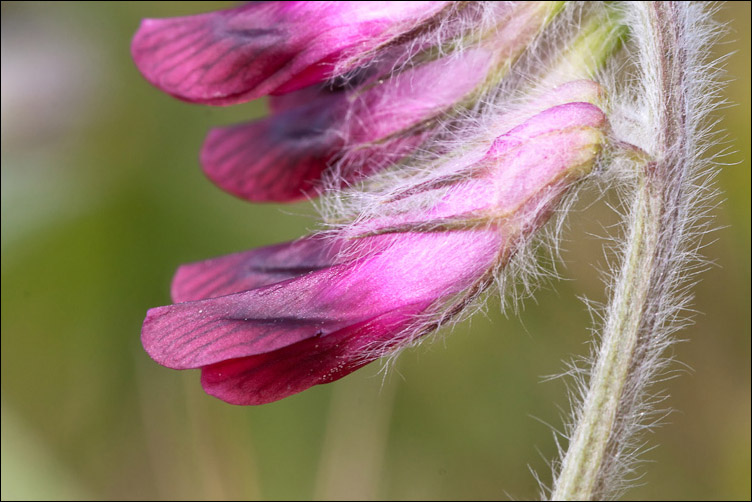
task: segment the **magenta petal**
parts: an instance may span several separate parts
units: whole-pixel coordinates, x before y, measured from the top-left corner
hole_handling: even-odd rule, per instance
[[[301,199],[315,187],[332,156],[341,144],[341,139],[331,128],[333,110],[332,100],[324,100],[312,107],[292,110],[250,123],[210,130],[201,151],[201,163],[207,177],[224,190],[243,199],[259,202],[287,202]]]
[[[495,260],[498,252],[499,236],[493,230],[389,236],[361,241],[363,250],[347,250],[353,261],[245,292],[199,301],[182,303],[151,309],[148,313],[142,329],[142,345],[154,360],[165,366],[177,369],[195,368],[227,360],[270,352],[309,338],[322,337],[411,304],[422,302],[432,302],[451,297],[478,280],[478,276]],[[438,257],[448,258],[440,276],[432,277]],[[358,251],[366,253],[362,258],[353,258]]]
[[[268,9],[251,4],[234,9],[180,18],[160,19],[147,19],[142,22],[132,42],[131,49],[135,63],[146,79],[159,88],[176,97],[187,101],[221,105],[243,101],[248,92],[263,84],[265,80],[286,65],[294,56],[297,50],[284,44],[288,37],[283,28],[277,27],[271,21],[275,14]],[[251,21],[254,14],[263,25]]]
[[[427,307],[427,303],[417,303],[399,308],[377,317],[348,327],[324,337],[308,339],[266,354],[225,361],[202,368],[201,382],[206,392],[231,404],[244,405],[255,405],[269,403],[302,391],[314,385],[331,382],[343,377],[377,358],[381,353],[369,350],[374,345],[380,345],[383,350],[390,346],[389,341],[406,328],[414,317]]]
[[[338,242],[321,238],[305,238],[295,241],[232,254],[182,266],[178,269],[173,279],[171,291],[173,301],[177,303],[200,300],[244,291],[279,282],[311,272],[334,266],[340,246]]]
[[[326,335],[375,315],[366,308],[340,312],[332,303],[324,306],[327,283],[336,277],[337,270],[330,269],[319,273],[240,293],[200,301],[181,303],[148,310],[142,329],[142,344],[153,359],[162,365],[176,369],[196,368],[224,360],[269,352],[305,339]]]
[[[441,10],[446,2],[254,2],[236,8],[181,18],[144,20],[134,38],[131,47],[134,61],[147,80],[164,91],[186,101],[218,105],[226,105],[249,100],[272,93],[288,92],[333,77],[335,65],[341,58],[361,54]]]

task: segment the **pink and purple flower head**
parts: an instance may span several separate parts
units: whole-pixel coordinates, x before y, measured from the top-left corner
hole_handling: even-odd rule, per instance
[[[547,19],[539,6],[505,4],[494,8],[497,23],[475,38],[469,28],[474,14],[463,3],[418,2],[270,2],[192,17],[144,22],[133,40],[133,57],[148,80],[167,92],[187,101],[225,105],[274,93],[272,116],[254,123],[211,131],[201,156],[211,179],[232,193],[253,200],[292,200],[315,187],[323,175],[329,181],[327,197],[368,202],[333,229],[291,242],[180,266],[171,285],[174,304],[149,310],[143,325],[141,342],[156,362],[174,369],[202,369],[202,385],[208,393],[234,404],[260,404],[278,400],[316,385],[336,380],[392,351],[415,342],[458,315],[492,284],[495,275],[546,221],[568,189],[592,168],[603,142],[607,119],[596,105],[601,89],[591,81],[574,81],[529,97],[499,116],[494,135],[468,133],[467,141],[440,142],[446,123],[477,110],[489,86],[517,58]],[[438,46],[459,41],[468,44],[461,52]]]

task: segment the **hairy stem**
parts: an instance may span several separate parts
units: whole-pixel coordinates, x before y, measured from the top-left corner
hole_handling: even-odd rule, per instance
[[[599,476],[608,454],[615,449],[610,443],[615,440],[613,434],[623,395],[630,378],[630,372],[640,339],[646,303],[650,290],[650,283],[660,231],[661,203],[647,179],[643,176],[632,208],[633,224],[630,230],[629,243],[621,274],[605,329],[600,354],[592,375],[590,388],[582,408],[577,427],[573,436],[552,496],[552,500],[593,500],[601,490],[602,480]]]
[[[684,224],[682,200],[689,160],[686,154],[686,141],[684,53],[681,48],[681,31],[677,18],[677,5],[673,2],[653,2],[643,10],[650,40],[644,42],[648,52],[657,56],[648,76],[660,85],[660,97],[654,110],[658,136],[649,153],[653,161],[635,163],[640,172],[631,207],[627,215],[629,226],[622,264],[613,289],[597,360],[593,366],[588,390],[576,415],[577,421],[552,494],[552,500],[592,500],[607,497],[620,489],[623,479],[616,479],[625,472],[623,456],[636,428],[648,385],[659,370],[661,353],[666,345],[666,312],[672,311],[670,289],[675,286],[677,259],[684,241]]]

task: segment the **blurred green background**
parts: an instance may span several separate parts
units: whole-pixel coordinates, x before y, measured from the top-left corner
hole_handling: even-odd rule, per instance
[[[211,3],[66,3],[2,2],[2,499],[378,499],[530,499],[539,496],[533,470],[548,484],[556,448],[550,425],[559,428],[567,403],[564,380],[542,381],[564,369],[562,361],[588,352],[590,318],[577,295],[604,299],[597,268],[605,262],[598,234],[615,219],[603,202],[585,205],[571,217],[560,270],[567,279],[544,287],[519,316],[504,317],[492,300],[487,316],[477,315],[437,343],[404,353],[385,379],[375,363],[338,382],[262,407],[233,407],[202,393],[198,371],[178,372],[159,367],[142,350],[138,335],[147,308],[169,303],[169,282],[178,264],[296,238],[316,225],[310,206],[249,205],[217,190],[200,172],[196,156],[207,128],[264,115],[264,102],[228,108],[190,106],[161,94],[142,79],[130,59],[129,42],[142,17],[166,17],[216,9]],[[734,105],[719,112],[732,151],[717,178],[724,200],[714,211],[718,228],[705,252],[714,263],[695,290],[695,324],[679,334],[686,342],[674,346],[679,376],[663,384],[671,395],[664,405],[673,410],[663,426],[647,436],[641,475],[629,499],[750,499],[750,3],[724,3],[719,18],[731,27],[718,54],[736,51],[729,59],[727,97]]]

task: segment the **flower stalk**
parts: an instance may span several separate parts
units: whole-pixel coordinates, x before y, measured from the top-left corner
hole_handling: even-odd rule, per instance
[[[611,461],[607,457],[619,448],[613,443],[617,438],[615,434],[620,407],[624,405],[622,398],[629,383],[631,369],[635,367],[634,362],[645,322],[646,307],[651,287],[650,281],[655,269],[655,256],[660,241],[661,221],[661,201],[654,184],[649,181],[648,176],[643,173],[632,209],[634,218],[629,237],[629,242],[621,274],[610,310],[612,314],[606,323],[600,355],[593,373],[590,389],[581,411],[576,430],[571,442],[552,496],[552,500],[593,500],[604,490],[602,473],[604,465]]]
[[[632,202],[625,216],[628,226],[620,272],[616,274],[596,362],[592,366],[589,386],[575,415],[575,426],[551,496],[551,500],[597,500],[617,495],[623,490],[636,453],[633,440],[634,433],[651,425],[643,422],[651,410],[650,386],[665,367],[667,360],[663,354],[672,341],[668,335],[680,327],[679,314],[690,298],[684,286],[692,271],[689,259],[697,257],[691,243],[700,231],[692,226],[704,215],[694,205],[702,201],[702,185],[696,185],[699,152],[698,137],[704,130],[701,121],[704,110],[689,101],[708,80],[695,84],[692,78],[703,58],[704,44],[713,36],[709,31],[701,42],[692,39],[691,23],[707,22],[707,11],[689,12],[686,6],[675,2],[652,2],[635,8],[632,14],[642,26],[638,46],[643,86],[653,85],[656,91],[645,94],[652,114],[650,124],[653,137],[638,148],[628,146],[631,165],[636,171]]]

